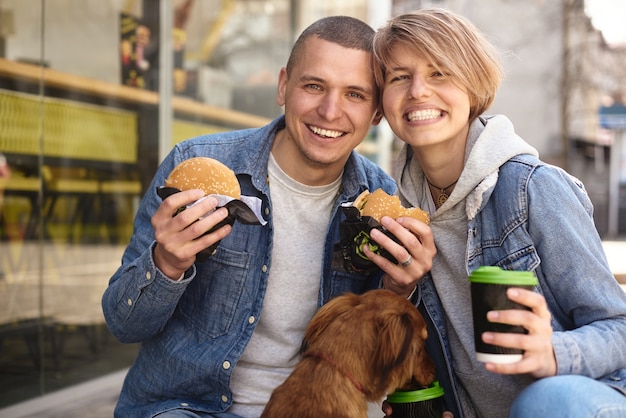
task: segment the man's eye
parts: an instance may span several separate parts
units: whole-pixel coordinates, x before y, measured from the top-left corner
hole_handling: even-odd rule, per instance
[[[365,97],[361,94],[356,92],[352,92],[348,94],[350,95],[349,96],[353,98],[360,99],[364,99]]]
[[[313,90],[321,90],[321,87],[319,85],[315,84],[309,84],[305,85],[305,88]]]

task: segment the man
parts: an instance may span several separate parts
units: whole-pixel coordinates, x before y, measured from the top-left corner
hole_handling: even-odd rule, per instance
[[[352,150],[362,141],[372,123],[379,123],[378,94],[371,67],[371,43],[374,32],[368,25],[351,17],[330,17],[319,20],[305,30],[295,44],[287,64],[280,72],[277,100],[286,113],[265,127],[195,138],[178,144],[161,164],[138,210],[133,237],[103,297],[103,308],[110,330],[122,342],[142,342],[138,357],[128,374],[115,412],[118,417],[248,417],[259,416],[273,389],[283,382],[296,363],[304,329],[319,306],[335,296],[348,291],[359,292],[381,286],[380,274],[351,273],[336,269],[332,262],[333,245],[339,241],[340,203],[354,200],[363,190],[381,188],[393,194],[396,185],[383,171]],[[223,162],[236,173],[244,195],[260,198],[267,225],[234,224],[200,236],[227,216],[224,207],[198,220],[216,207],[217,201],[211,197],[173,217],[178,208],[198,200],[203,192],[194,190],[174,194],[162,202],[155,192],[178,162],[196,156],[208,156]],[[424,224],[412,233],[393,221],[389,228],[402,242],[422,238],[422,251],[411,254],[390,240],[380,242],[397,260],[416,260],[403,266],[394,264],[379,256],[371,257],[386,274],[381,285],[407,296],[419,278],[428,270],[435,251],[430,228]],[[216,252],[205,261],[197,262],[194,254],[220,240]]]

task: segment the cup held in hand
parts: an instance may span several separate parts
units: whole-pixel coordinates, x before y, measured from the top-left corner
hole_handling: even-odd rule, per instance
[[[512,301],[506,296],[507,289],[513,287],[531,290],[537,285],[538,281],[534,273],[525,271],[508,271],[495,266],[483,266],[475,270],[469,277],[471,285],[472,311],[473,316],[476,357],[480,362],[511,363],[521,360],[523,355],[523,350],[519,349],[503,347],[483,342],[481,337],[484,332],[511,333],[528,333],[524,327],[487,321],[487,312],[497,310],[520,309],[530,310],[529,308]]]

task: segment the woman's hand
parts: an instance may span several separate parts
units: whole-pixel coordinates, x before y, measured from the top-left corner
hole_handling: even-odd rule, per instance
[[[489,332],[483,333],[482,338],[484,342],[505,347],[521,349],[525,350],[522,360],[511,364],[497,364],[489,362],[485,364],[486,369],[494,373],[507,374],[529,374],[536,378],[546,377],[556,375],[557,367],[551,339],[552,335],[551,316],[544,297],[537,293],[528,290],[517,288],[509,288],[506,293],[509,299],[522,305],[529,307],[532,311],[522,310],[514,310],[492,311],[488,313],[487,317],[489,321],[521,326],[527,330],[528,334],[497,333]]]
[[[228,216],[228,212],[226,208],[215,209],[218,202],[214,197],[209,197],[177,214],[178,209],[194,202],[203,197],[204,193],[200,190],[189,190],[169,195],[162,203],[151,219],[157,244],[154,250],[154,260],[157,267],[168,277],[173,280],[178,280],[187,269],[195,262],[196,254],[222,239],[232,230],[231,226],[227,225],[207,235],[202,235]]]
[[[383,278],[383,286],[402,296],[408,297],[414,290],[418,281],[431,269],[436,252],[432,230],[427,224],[410,217],[401,217],[395,220],[385,215],[381,220],[382,225],[402,243],[400,245],[375,228],[370,231],[370,237],[389,252],[400,264],[396,264],[379,255],[374,254],[367,245],[363,247],[363,253],[387,274]]]

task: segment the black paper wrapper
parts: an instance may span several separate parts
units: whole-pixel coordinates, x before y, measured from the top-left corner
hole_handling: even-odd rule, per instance
[[[371,270],[378,267],[360,250],[364,245],[368,245],[373,252],[384,257],[397,264],[399,262],[387,251],[370,238],[370,231],[373,229],[378,229],[397,243],[401,244],[399,240],[372,217],[360,215],[360,211],[355,206],[341,206],[341,210],[347,219],[340,223],[340,241],[335,247],[335,252],[341,252],[341,256],[343,260],[343,266],[346,271],[353,272],[361,272]]]
[[[227,208],[228,212],[228,216],[202,235],[210,233],[226,225],[233,225],[236,220],[244,224],[259,225],[261,224],[252,209],[241,200],[234,199],[223,205],[216,208],[223,207]],[[205,261],[216,249],[220,242],[220,240],[209,247],[199,252],[196,256],[197,261],[200,262]],[[181,192],[176,188],[162,186],[164,187],[157,187],[157,193],[163,200],[173,194]],[[187,208],[185,207],[181,207],[174,216]]]

